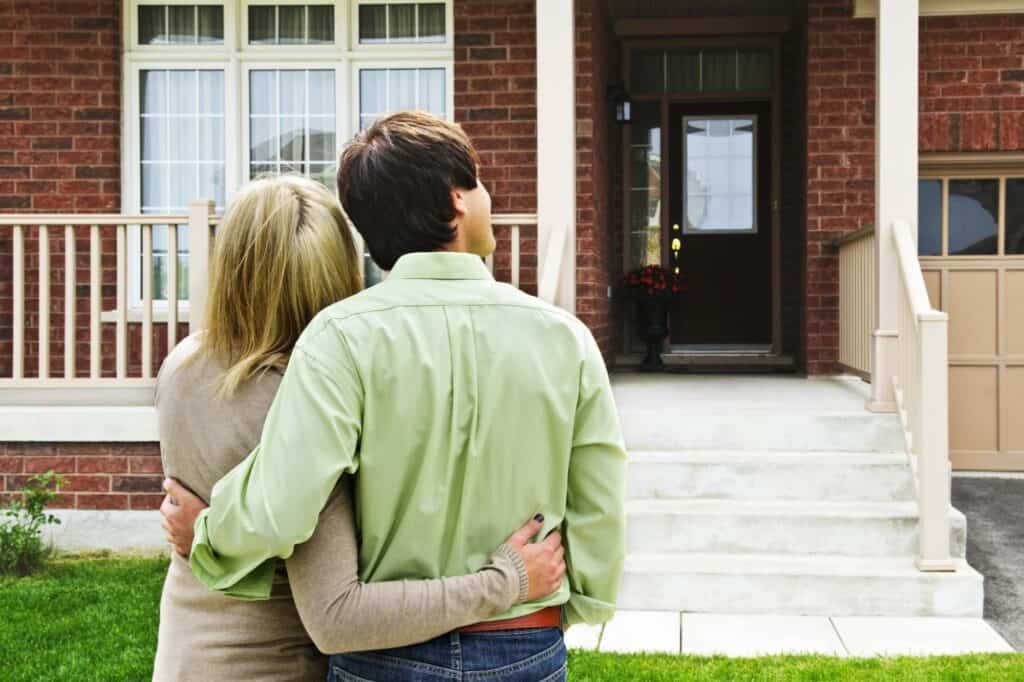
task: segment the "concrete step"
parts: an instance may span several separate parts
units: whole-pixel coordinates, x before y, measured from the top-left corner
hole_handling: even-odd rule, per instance
[[[916,502],[791,502],[715,500],[631,500],[627,502],[627,553],[678,553],[781,554],[804,555],[825,554],[855,557],[912,556],[916,555],[918,536],[918,518]],[[950,508],[951,552],[956,558],[965,556],[966,523],[963,514]]]
[[[981,617],[983,604],[983,578],[963,560],[958,560],[956,572],[924,573],[918,571],[910,558],[853,558],[837,556],[802,557],[763,555],[695,554],[645,554],[627,556],[618,605],[621,609],[682,611],[687,612],[840,616],[914,616]]]
[[[631,498],[667,499],[699,499],[845,501],[912,501],[914,497],[913,480],[906,456],[899,453],[795,452],[710,450],[690,450],[673,452],[631,452],[629,456],[628,491]]]
[[[828,411],[809,409],[794,410],[747,407],[726,408],[698,407],[687,410],[678,408],[636,407],[620,401],[619,412],[627,448],[631,451],[717,450],[850,452],[881,453],[903,452],[905,447],[903,432],[897,416],[890,414],[873,414],[862,408],[849,411]]]

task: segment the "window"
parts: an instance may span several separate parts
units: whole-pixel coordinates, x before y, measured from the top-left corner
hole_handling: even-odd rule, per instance
[[[963,256],[983,257],[1024,255],[1024,172],[1016,176],[998,171],[987,173],[972,168],[970,172],[926,175],[919,181],[918,248],[920,256]]]
[[[240,185],[258,175],[294,172],[310,175],[332,188],[340,145],[381,116],[406,108],[421,108],[446,117],[451,115],[453,47],[450,37],[451,2],[432,2],[340,0],[126,0],[124,42],[125,83],[123,90],[125,120],[123,138],[125,212],[183,214],[191,199],[211,198],[220,212]],[[154,299],[166,299],[167,230],[154,229]],[[131,297],[137,304],[141,297],[141,246],[129,240]],[[187,298],[187,234],[179,232],[179,298]],[[381,275],[366,257],[367,283],[373,283]]]
[[[358,43],[363,44],[412,43],[444,43],[447,35],[446,22],[446,8],[444,3],[390,2],[392,3],[361,3],[358,7]]]
[[[634,93],[702,93],[770,90],[774,82],[772,50],[763,48],[746,48],[742,49],[705,49],[637,51],[631,54],[630,77],[630,91]]]
[[[756,187],[755,144],[757,125],[757,116],[733,117],[685,117],[684,122],[684,160],[685,166],[683,191],[686,221],[683,233],[717,233],[756,232]]]
[[[145,4],[138,7],[138,32],[140,45],[162,45],[167,44],[190,45],[209,45],[224,44],[224,7],[217,5],[189,5]]]

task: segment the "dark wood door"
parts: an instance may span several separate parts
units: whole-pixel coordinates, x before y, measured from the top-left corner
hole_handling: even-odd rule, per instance
[[[723,104],[699,103],[675,104],[670,107],[669,152],[669,221],[664,241],[665,266],[679,269],[688,291],[672,309],[670,338],[673,345],[735,346],[772,344],[772,137],[771,106],[767,101]]]

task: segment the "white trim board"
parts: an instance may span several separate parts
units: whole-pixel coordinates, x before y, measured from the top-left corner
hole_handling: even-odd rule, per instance
[[[920,16],[945,16],[1024,13],[1024,0],[920,0]],[[855,0],[853,14],[854,18],[871,18],[877,16],[878,0]]]
[[[59,509],[51,512],[61,520],[60,525],[45,527],[44,539],[60,552],[74,552],[109,551],[154,554],[167,554],[169,550],[161,525],[160,511],[152,510],[141,511],[113,510],[81,510]]]
[[[0,406],[0,440],[7,442],[159,442],[156,407],[151,406],[102,407],[96,406],[40,406],[36,407]]]

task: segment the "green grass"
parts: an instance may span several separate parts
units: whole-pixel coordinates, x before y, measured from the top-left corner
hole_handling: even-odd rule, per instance
[[[150,680],[157,635],[159,596],[167,563],[163,558],[92,557],[62,559],[51,563],[42,573],[28,579],[0,578],[0,678],[5,682]],[[575,682],[685,681],[744,682],[932,682],[986,682],[1024,679],[1024,656],[1018,655],[844,660],[817,656],[777,657],[754,659],[701,658],[661,655],[618,655],[570,652],[570,681]]]

